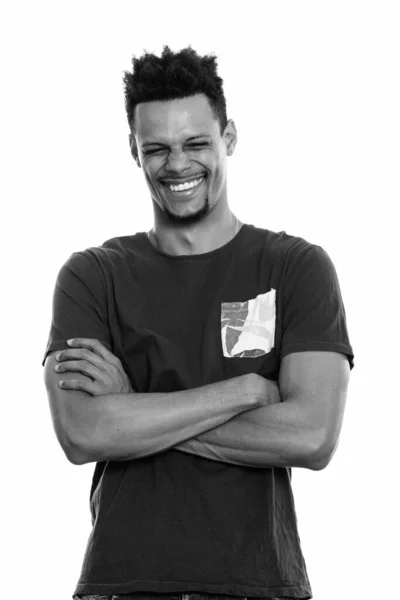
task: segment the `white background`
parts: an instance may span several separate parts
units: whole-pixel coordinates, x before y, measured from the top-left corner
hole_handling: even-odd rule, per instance
[[[4,2],[1,11],[1,136],[3,377],[2,452],[2,598],[70,599],[77,581],[90,528],[89,491],[94,464],[77,467],[67,462],[52,429],[41,364],[50,324],[52,295],[57,271],[72,252],[103,243],[108,238],[151,229],[153,216],[151,202],[143,177],[130,156],[122,84],[123,71],[131,68],[131,57],[147,50],[159,53],[165,43],[175,51],[190,44],[200,53],[216,52],[225,86],[229,117],[234,119],[240,136],[234,156],[229,159],[229,204],[241,222],[300,236],[325,248],[332,259],[339,277],[355,359],[339,448],[331,464],[321,472],[294,469],[293,483],[301,540],[315,600],[341,600],[394,598],[398,592],[398,422],[399,384],[398,317],[399,229],[395,214],[399,199],[399,38],[400,22],[397,2],[377,1],[183,2],[72,1],[64,2]]]

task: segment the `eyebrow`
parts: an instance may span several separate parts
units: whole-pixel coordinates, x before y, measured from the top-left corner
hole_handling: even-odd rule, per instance
[[[209,139],[212,137],[208,134],[197,134],[199,135],[188,137],[185,141],[185,143],[189,141],[192,141],[198,139],[202,139],[206,138]],[[167,144],[164,144],[160,142],[154,141],[149,141],[142,144],[143,149],[144,148],[150,146],[167,146]]]

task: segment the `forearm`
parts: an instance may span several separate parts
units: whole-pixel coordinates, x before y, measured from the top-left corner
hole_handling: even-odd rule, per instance
[[[87,420],[83,419],[79,437],[76,442],[78,464],[108,460],[121,461],[139,458],[166,450],[186,440],[197,436],[226,422],[242,412],[253,409],[259,405],[246,384],[247,378],[242,376],[193,389],[170,393],[130,394],[117,394],[100,396],[83,401],[90,402]]]
[[[301,467],[316,470],[325,466],[321,453],[321,442],[323,434],[310,425],[305,416],[304,408],[294,400],[287,400],[283,402],[262,406],[241,414],[215,428],[177,445],[174,449],[210,459],[233,464],[258,468],[281,467]]]

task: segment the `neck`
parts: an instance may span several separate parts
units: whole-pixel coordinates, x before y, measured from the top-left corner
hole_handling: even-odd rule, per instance
[[[192,227],[179,230],[174,227],[163,226],[159,227],[155,226],[147,234],[150,242],[161,251],[167,254],[179,256],[180,255],[195,255],[210,252],[225,245],[236,236],[240,228],[241,224],[235,215],[231,214],[228,222],[222,226],[219,224],[212,225],[202,222]]]

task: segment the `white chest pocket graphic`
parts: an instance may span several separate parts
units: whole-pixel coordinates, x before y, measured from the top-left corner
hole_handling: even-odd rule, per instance
[[[221,304],[221,334],[224,358],[243,357],[255,358],[268,353],[274,346],[276,314],[276,290],[272,288],[269,292],[259,295],[255,298],[242,302],[226,302]]]

